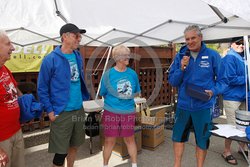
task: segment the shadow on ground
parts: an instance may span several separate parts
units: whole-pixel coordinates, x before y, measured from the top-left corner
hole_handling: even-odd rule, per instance
[[[139,155],[138,153],[138,167],[163,167],[161,166],[169,167],[173,166],[173,162],[174,158],[173,153],[173,148],[171,138],[172,131],[167,128],[165,135],[165,142],[161,145],[154,151],[143,149]],[[99,137],[95,137],[93,140],[93,154],[90,155],[89,150],[89,141],[87,138],[85,143],[80,147],[75,164],[75,167],[102,167],[102,153],[100,149]],[[53,155],[47,153],[47,144],[43,144],[45,145],[41,145],[27,149],[26,150],[26,159],[27,167],[46,167],[51,166]],[[230,165],[225,162],[221,155],[224,145],[224,139],[212,135],[210,145],[204,167],[227,167]],[[183,167],[196,167],[195,152],[195,140],[192,132],[190,136],[189,142],[186,143],[185,148],[182,164]],[[112,154],[109,165],[109,167],[131,167],[131,162],[128,160],[124,160],[116,155]],[[239,167],[248,167],[246,160],[240,155],[237,152],[238,147],[236,142],[233,142],[233,155],[237,158]],[[215,120],[215,122],[223,123],[226,121],[220,118]]]

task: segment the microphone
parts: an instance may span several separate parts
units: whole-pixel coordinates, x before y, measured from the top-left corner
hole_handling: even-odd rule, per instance
[[[183,56],[187,56],[190,57],[190,50],[188,48],[185,52],[185,55]],[[187,65],[184,65],[184,70],[185,70]]]

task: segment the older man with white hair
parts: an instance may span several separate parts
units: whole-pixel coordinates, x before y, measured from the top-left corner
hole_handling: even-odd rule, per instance
[[[4,66],[5,62],[9,60],[12,52],[14,48],[12,44],[5,31],[0,30],[0,133],[0,166],[9,167],[25,167],[24,156],[24,143],[20,124],[19,120],[20,116],[20,109],[18,103],[18,96],[22,94],[17,87],[16,82],[11,73],[5,65]]]

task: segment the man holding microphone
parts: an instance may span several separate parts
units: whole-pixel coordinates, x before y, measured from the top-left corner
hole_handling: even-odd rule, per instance
[[[196,25],[190,25],[185,29],[184,33],[186,45],[182,47],[176,56],[173,64],[170,70],[169,81],[171,85],[178,88],[178,101],[175,116],[175,121],[172,138],[174,145],[174,152],[175,158],[174,167],[181,167],[181,161],[184,150],[184,142],[188,141],[190,130],[193,126],[196,140],[196,151],[197,167],[203,167],[204,162],[209,145],[209,141],[212,120],[211,114],[213,106],[215,102],[215,98],[217,94],[221,94],[227,85],[227,81],[225,77],[223,64],[221,64],[221,57],[217,52],[206,47],[205,43],[202,40],[202,34],[200,28]]]

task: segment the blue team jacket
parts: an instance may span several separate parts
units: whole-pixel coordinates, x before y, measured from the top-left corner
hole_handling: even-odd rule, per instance
[[[225,76],[225,72],[223,64],[221,62],[221,58],[219,54],[215,51],[206,47],[206,45],[202,42],[201,49],[195,61],[191,55],[189,63],[184,71],[181,70],[181,60],[185,54],[186,50],[187,50],[187,46],[182,47],[179,53],[177,53],[172,66],[170,70],[169,78],[168,78],[171,85],[178,88],[178,96],[177,107],[184,110],[192,111],[196,111],[210,108],[214,105],[215,101],[215,96],[223,92],[227,85],[227,80]],[[207,101],[203,101],[189,96],[186,91],[186,87],[188,83],[194,84],[204,88],[204,89],[213,91],[213,97]]]
[[[71,77],[70,66],[67,59],[63,55],[61,51],[61,46],[58,47],[43,59],[38,78],[38,94],[40,102],[44,104],[44,108],[47,113],[54,111],[56,115],[60,114],[66,106],[68,102],[70,93],[69,93],[71,81]],[[79,52],[75,50],[74,53],[76,57],[78,68],[80,75],[82,96],[83,100],[89,100],[89,94],[86,86],[84,80],[84,76],[82,58]]]
[[[222,60],[222,61],[226,68],[226,74],[228,81],[228,86],[223,94],[223,98],[224,100],[239,101],[243,101],[245,100],[246,92],[245,71],[245,66],[243,57],[232,49],[230,49],[230,50],[227,54]]]

